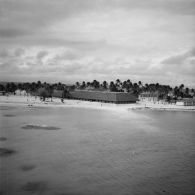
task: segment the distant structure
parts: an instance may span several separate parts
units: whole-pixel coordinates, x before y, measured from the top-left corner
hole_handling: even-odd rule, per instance
[[[157,92],[144,92],[139,95],[139,100],[144,101],[151,101],[155,102],[159,100],[159,93]]]
[[[191,98],[184,98],[182,99],[177,101],[176,104],[176,105],[183,106],[195,106],[195,99]]]
[[[4,91],[0,91],[0,95],[5,95],[7,93]]]
[[[68,95],[67,94],[67,98],[71,99],[75,99],[91,101],[95,101],[109,103],[123,104],[126,103],[134,103],[138,100],[137,96],[131,93],[117,92],[99,91],[94,91],[80,90],[76,90],[74,91],[70,91]]]
[[[23,96],[27,96],[27,94],[26,90],[22,90],[18,89],[15,91],[15,95]]]
[[[52,95],[53,97],[62,98],[64,93],[64,91],[62,90],[55,90],[57,89],[53,90]]]

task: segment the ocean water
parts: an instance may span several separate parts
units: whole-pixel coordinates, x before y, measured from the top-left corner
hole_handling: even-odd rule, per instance
[[[155,194],[186,195],[195,194],[195,112],[179,112],[157,111],[142,110],[138,111],[117,112],[102,110],[79,108],[56,108],[46,107],[42,108],[19,106],[0,106],[0,187],[0,195],[29,195],[33,194],[50,195],[128,195],[157,195]],[[9,148],[9,152],[4,150]]]

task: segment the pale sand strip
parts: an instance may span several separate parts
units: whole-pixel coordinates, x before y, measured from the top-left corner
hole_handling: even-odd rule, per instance
[[[119,111],[117,112],[124,111],[140,109],[164,110],[175,111],[195,111],[195,106],[180,106],[173,104],[158,103],[146,102],[141,102],[130,104],[117,104],[107,103],[95,102],[76,100],[64,99],[64,103],[62,103],[60,98],[53,98],[53,99],[52,103],[50,99],[44,102],[40,101],[39,97],[35,98],[34,96],[17,96],[11,95],[9,96],[0,96],[0,105],[22,105],[40,107],[50,106],[55,107],[67,107],[84,108],[101,109],[115,111]]]

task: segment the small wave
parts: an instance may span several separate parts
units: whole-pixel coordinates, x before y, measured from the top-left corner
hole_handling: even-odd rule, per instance
[[[28,124],[23,126],[22,125],[22,129],[29,129],[30,131],[30,129],[45,130],[58,130],[61,128],[52,126],[44,125]]]

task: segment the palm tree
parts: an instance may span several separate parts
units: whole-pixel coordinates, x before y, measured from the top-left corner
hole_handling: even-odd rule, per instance
[[[81,87],[83,90],[86,86],[86,85],[85,81],[83,81]]]
[[[42,84],[41,81],[37,81],[37,88],[41,88]]]
[[[190,88],[186,87],[185,92],[185,96],[188,97],[189,97],[189,89]]]
[[[92,86],[95,88],[99,88],[100,87],[100,83],[96,80],[95,79],[92,83]]]
[[[76,88],[78,89],[80,87],[80,83],[78,82],[76,82]]]
[[[138,83],[139,87],[143,86],[142,85],[142,82],[140,80]]]
[[[129,78],[127,81],[128,84],[131,82]]]
[[[146,83],[144,89],[145,87],[145,91],[148,91],[149,90],[149,86],[148,83]]]
[[[121,82],[120,79],[117,79],[116,81],[116,85],[119,86]]]
[[[143,86],[141,81],[138,82],[139,89],[139,93],[143,91]]]
[[[179,96],[179,90],[177,86],[176,86],[173,91],[174,91],[174,96],[177,97]]]
[[[35,92],[37,88],[36,87],[36,83],[34,82],[33,81],[30,85],[30,91]]]
[[[88,88],[91,84],[90,82],[87,82],[86,86],[87,85]]]
[[[104,89],[107,89],[107,85],[108,85],[106,81],[103,81],[102,85]]]
[[[113,81],[111,81],[109,87],[110,91],[117,92],[117,90],[116,86]]]
[[[0,91],[5,91],[5,89],[4,85],[0,84]]]
[[[18,83],[17,87],[19,90],[23,90],[22,85],[21,83]]]
[[[181,84],[179,88],[182,89],[184,88],[184,84]]]
[[[54,89],[54,86],[52,85],[48,85],[48,86],[47,90],[51,99],[51,103],[52,101],[52,97]]]
[[[139,90],[139,87],[137,83],[134,83],[133,86],[133,92],[134,94],[138,94]]]
[[[193,88],[191,89],[192,97],[194,97],[195,95],[195,90]]]
[[[122,88],[125,89],[127,89],[127,81],[124,81],[122,84]]]
[[[17,85],[15,83],[11,82],[11,84],[10,88],[11,92],[15,92],[17,88]]]
[[[24,83],[23,84],[23,88],[27,93],[28,94],[30,90],[30,83],[28,82]]]
[[[160,86],[159,87],[159,83],[156,83],[155,85],[156,91],[158,91]]]

